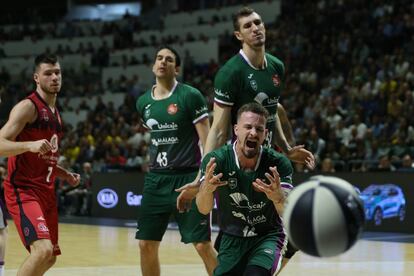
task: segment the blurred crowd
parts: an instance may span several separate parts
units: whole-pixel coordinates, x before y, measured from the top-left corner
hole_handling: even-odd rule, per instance
[[[378,0],[368,2],[353,0],[288,1],[282,0],[282,13],[273,23],[267,26],[267,51],[278,57],[285,63],[286,71],[285,88],[281,98],[292,124],[297,144],[302,144],[315,154],[318,162],[317,169],[325,172],[344,171],[414,171],[412,158],[414,154],[414,7],[413,1],[401,0],[392,1]],[[92,67],[64,71],[64,86],[60,100],[60,110],[68,109],[64,97],[99,95],[105,90],[111,93],[122,92],[126,95],[124,102],[118,109],[112,103],[105,103],[98,97],[96,107],[92,108],[85,103],[81,103],[78,109],[88,111],[87,120],[73,127],[67,123],[61,147],[62,157],[60,162],[81,172],[87,163],[91,171],[146,170],[148,161],[147,151],[150,137],[142,125],[135,109],[135,99],[150,87],[142,86],[138,74],[130,78],[122,76],[118,79],[112,79],[105,84],[101,83],[100,70],[108,66],[125,66],[152,62],[152,57],[122,58],[122,64],[110,64],[109,55],[114,50],[147,46],[157,46],[164,43],[177,42],[175,37],[134,41],[132,34],[145,29],[139,18],[129,16],[122,21],[105,23],[98,34],[96,30],[82,31],[73,24],[67,23],[61,31],[33,29],[24,26],[8,33],[0,27],[0,41],[16,40],[28,35],[33,39],[114,34],[113,48],[104,43],[98,50],[91,45],[79,45],[78,49],[70,49],[63,45],[55,51],[60,55],[75,53],[92,53]],[[197,64],[189,52],[185,52],[182,81],[198,88],[205,96],[211,109],[213,104],[213,81],[218,68],[239,50],[240,46],[231,33],[223,33],[219,39],[219,60],[212,60],[205,64]],[[8,75],[6,67],[0,70],[0,92],[4,103],[11,105],[24,96],[21,91],[30,91],[31,81],[14,80]],[[190,10],[238,3],[243,1],[205,1],[199,0],[188,6],[182,1],[176,1],[175,10]],[[183,42],[209,39],[202,34],[189,34]],[[84,200],[76,195],[73,200],[79,208],[73,212],[81,213]],[[232,20],[228,18],[199,19],[199,24],[210,24],[212,20]],[[298,164],[295,170],[302,171],[307,170]]]

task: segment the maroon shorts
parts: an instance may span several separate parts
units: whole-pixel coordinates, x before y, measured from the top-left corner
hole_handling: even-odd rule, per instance
[[[54,247],[53,252],[55,256],[61,254],[58,242],[58,213],[54,194],[50,195],[49,200],[52,199],[51,203],[47,204],[46,200],[42,199],[32,191],[28,189],[22,189],[18,188],[16,189],[6,190],[5,193],[6,204],[9,212],[15,224],[21,239],[26,248],[30,253],[30,245],[35,241],[41,239],[50,239]]]

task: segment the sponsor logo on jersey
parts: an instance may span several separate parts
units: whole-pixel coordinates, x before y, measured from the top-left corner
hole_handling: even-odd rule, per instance
[[[173,115],[177,113],[178,109],[178,105],[176,104],[170,104],[167,109],[168,114]]]
[[[238,208],[251,210],[249,211],[259,211],[263,209],[266,205],[266,203],[262,201],[259,203],[255,204],[251,204],[249,201],[249,200],[245,194],[236,192],[229,195],[233,201],[234,202],[230,204],[237,207]]]
[[[28,227],[24,227],[23,231],[25,236],[29,236],[30,232],[30,231]]]
[[[229,178],[228,181],[230,189],[235,189],[237,186],[237,178]]]
[[[51,151],[52,153],[56,153],[58,150],[58,138],[57,134],[55,134],[51,137],[50,142],[50,143],[52,147]]]
[[[216,95],[219,96],[229,99],[230,99],[230,97],[228,93],[229,92],[223,92],[219,89],[215,88],[214,90]]]
[[[41,222],[42,223],[38,223],[37,228],[38,226],[39,231],[44,232],[49,232],[49,230],[47,226],[43,223]]]
[[[263,223],[267,221],[266,217],[262,214],[252,218],[247,218],[247,222],[251,225],[255,225],[261,223]]]
[[[179,141],[178,137],[167,137],[169,138],[164,137],[164,138],[151,139],[152,144],[155,146],[170,144],[175,144],[179,143]]]
[[[98,192],[97,196],[97,200],[100,206],[104,208],[112,208],[116,206],[118,202],[118,197],[117,193],[113,190],[108,188],[105,188]]]
[[[250,80],[250,85],[254,91],[257,91],[258,87],[257,86],[257,82],[254,80]]]
[[[173,130],[178,129],[178,125],[174,122],[170,123],[168,123],[158,124],[158,129],[162,130],[167,129]]]
[[[248,79],[251,79],[253,77],[253,73],[252,73],[248,75]]]
[[[229,171],[229,176],[234,176],[236,172],[234,171],[230,172]]]
[[[273,98],[268,98],[267,101],[268,104],[271,105],[277,105],[279,101],[279,97],[271,97]]]
[[[272,80],[275,87],[279,87],[280,85],[280,76],[279,78],[278,74],[276,74],[272,76]]]
[[[206,112],[208,112],[208,110],[207,106],[204,106],[199,109],[196,109],[195,112],[196,116],[197,116]]]
[[[44,108],[43,107],[40,111],[40,115],[41,119],[45,121],[49,121],[48,111]]]
[[[245,216],[241,213],[234,211],[232,211],[232,215],[237,218],[239,218],[245,221],[247,221]]]

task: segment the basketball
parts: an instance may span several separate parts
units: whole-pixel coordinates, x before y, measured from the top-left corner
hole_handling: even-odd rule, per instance
[[[329,257],[338,255],[344,253],[354,245],[362,233],[365,217],[362,203],[357,192],[353,186],[345,180],[335,177],[318,175],[311,178],[307,181],[294,188],[287,198],[287,202],[284,213],[284,222],[290,242],[303,252],[310,255],[320,257]]]

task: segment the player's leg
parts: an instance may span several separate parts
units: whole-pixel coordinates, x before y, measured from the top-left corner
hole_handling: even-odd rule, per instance
[[[163,236],[167,228],[170,214],[171,214],[171,203],[170,198],[171,190],[173,190],[165,180],[165,176],[153,173],[147,173],[145,177],[145,182],[140,212],[138,216],[138,223],[136,237],[139,241],[140,262],[142,275],[160,275],[159,246]]]
[[[56,256],[53,256],[53,246],[51,241],[47,239],[40,239],[33,242],[30,246],[30,254],[23,263],[19,269],[17,275],[20,276],[43,275],[56,261]]]
[[[5,211],[3,203],[1,199],[0,200],[0,276],[4,276],[5,254],[7,239],[7,222],[5,218]]]
[[[158,241],[144,240],[139,240],[140,261],[141,267],[141,271],[143,276],[150,275],[159,276],[160,274],[160,269],[159,254],[158,256],[160,242]]]
[[[293,246],[291,242],[288,242],[287,246],[287,250],[284,252],[282,261],[280,267],[280,268],[276,273],[275,271],[274,275],[278,275],[284,268],[293,256],[298,250]]]
[[[194,246],[197,252],[203,261],[206,269],[209,275],[213,275],[214,269],[216,268],[217,264],[216,253],[212,246],[210,241],[205,241],[203,242],[199,242],[193,243]]]
[[[191,209],[187,212],[181,213],[176,209],[174,213],[177,221],[182,239],[180,240],[185,243],[193,243],[194,246],[197,252],[203,261],[206,269],[209,275],[212,275],[217,263],[216,253],[211,243],[211,222],[210,215],[204,215],[199,212],[196,206],[195,200],[193,200]],[[178,188],[192,181],[195,177],[197,173],[192,173],[186,174],[172,176],[170,182],[175,183],[175,187]],[[175,202],[178,195],[178,193],[173,194],[173,202]]]
[[[270,233],[265,236],[256,244],[255,244],[253,249],[251,250],[247,266],[258,266],[263,268],[268,271],[268,275],[272,275],[275,273],[279,273],[283,257],[282,255],[286,245],[287,239],[286,235],[283,233]],[[257,273],[261,273],[259,270]]]

